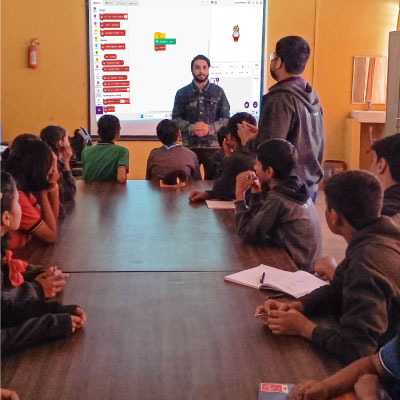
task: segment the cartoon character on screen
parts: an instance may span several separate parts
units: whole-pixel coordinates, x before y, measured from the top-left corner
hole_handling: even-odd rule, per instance
[[[233,27],[233,33],[232,35],[234,42],[238,42],[239,38],[240,38],[239,27],[238,25],[237,25]]]

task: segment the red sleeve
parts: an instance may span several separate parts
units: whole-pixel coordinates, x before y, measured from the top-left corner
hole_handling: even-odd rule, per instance
[[[22,215],[19,230],[24,231],[30,233],[37,229],[41,224],[43,222],[41,214],[40,206],[38,205],[37,200],[32,194],[27,195],[23,192],[19,190],[19,202],[21,207]]]

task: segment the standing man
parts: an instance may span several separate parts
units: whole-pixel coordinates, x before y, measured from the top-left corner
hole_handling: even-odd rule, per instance
[[[288,140],[296,147],[298,154],[298,162],[294,174],[300,177],[308,186],[311,197],[315,201],[318,189],[317,183],[323,178],[323,170],[321,166],[324,146],[324,136],[322,111],[318,96],[309,83],[301,77],[310,55],[310,47],[304,39],[298,36],[287,36],[277,42],[275,51],[272,55],[270,70],[271,75],[277,82],[262,99],[258,136],[260,142],[274,138],[282,138]]]
[[[205,175],[205,179],[212,179],[212,156],[219,148],[219,144],[217,138],[217,132],[222,126],[226,126],[230,116],[229,112],[230,108],[227,98],[222,88],[209,82],[208,77],[210,64],[210,60],[203,55],[198,55],[191,61],[191,69],[194,79],[190,84],[182,88],[176,93],[172,117],[177,122],[182,134],[183,144],[194,152],[198,158],[199,164],[203,164]]]

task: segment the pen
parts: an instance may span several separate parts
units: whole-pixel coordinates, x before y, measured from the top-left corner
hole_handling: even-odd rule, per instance
[[[263,284],[264,283],[265,273],[264,271],[260,280],[260,283]]]

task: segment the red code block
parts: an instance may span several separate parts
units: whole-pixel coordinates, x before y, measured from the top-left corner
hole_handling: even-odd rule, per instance
[[[128,81],[113,81],[109,82],[103,82],[103,86],[107,87],[112,86],[130,86],[130,82]]]
[[[102,61],[102,65],[124,65],[124,61],[122,60],[113,60],[109,61]]]
[[[128,98],[122,98],[118,99],[103,99],[103,103],[104,105],[113,104],[130,104],[130,99]]]
[[[155,51],[165,51],[166,49],[166,45],[155,45],[154,48],[155,46]]]
[[[115,112],[115,106],[107,106],[109,107],[104,107],[104,111],[105,113],[110,112]]]
[[[125,80],[127,79],[127,75],[103,75],[102,78],[104,80]]]
[[[100,16],[100,20],[127,20],[128,18],[128,14],[124,13],[101,13]]]
[[[126,36],[126,31],[124,30],[100,30],[100,34],[102,37],[107,36]]]
[[[116,59],[117,57],[117,55],[115,54],[105,54],[104,57],[106,59]]]
[[[120,28],[120,22],[100,22],[100,28]]]
[[[101,50],[125,50],[125,43],[113,43],[111,44],[101,44]]]
[[[110,92],[130,92],[130,88],[128,87],[113,87],[109,88],[103,88],[103,92],[107,93]]]
[[[101,69],[105,72],[109,72],[124,71],[129,71],[129,66],[122,66],[118,67],[104,67]]]

